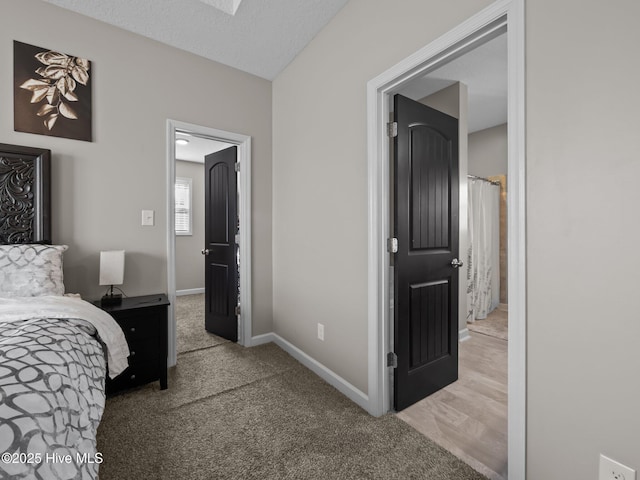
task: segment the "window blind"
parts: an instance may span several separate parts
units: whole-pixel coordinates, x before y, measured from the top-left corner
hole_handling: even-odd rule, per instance
[[[192,178],[176,177],[175,190],[175,231],[176,235],[192,235],[192,210],[191,206],[192,192]]]

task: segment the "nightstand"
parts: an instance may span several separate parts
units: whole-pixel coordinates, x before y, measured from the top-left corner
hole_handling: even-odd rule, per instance
[[[123,330],[130,350],[129,367],[114,379],[107,378],[106,385],[107,394],[159,380],[161,389],[167,389],[167,359],[168,353],[167,324],[168,320],[167,309],[169,302],[165,294],[152,295],[122,298],[122,304],[101,306],[99,300],[93,303],[108,313],[116,320]]]

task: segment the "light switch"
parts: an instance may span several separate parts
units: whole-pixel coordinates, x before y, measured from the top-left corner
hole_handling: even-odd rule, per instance
[[[142,226],[154,226],[154,210],[142,210]]]

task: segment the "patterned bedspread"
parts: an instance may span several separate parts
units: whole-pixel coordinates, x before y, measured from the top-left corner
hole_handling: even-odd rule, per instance
[[[11,315],[3,315],[0,307],[0,453],[0,478],[25,479],[96,479],[102,456],[96,449],[96,433],[105,405],[104,385],[107,366],[104,344],[96,337],[96,328],[86,320],[47,317],[5,321]]]

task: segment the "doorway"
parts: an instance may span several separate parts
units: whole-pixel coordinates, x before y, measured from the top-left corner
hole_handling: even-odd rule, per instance
[[[393,300],[390,294],[390,253],[386,250],[387,241],[391,236],[389,212],[390,198],[389,140],[386,127],[390,117],[390,98],[407,84],[471,50],[506,28],[508,40],[508,156],[509,176],[508,181],[509,209],[509,308],[510,320],[508,354],[509,367],[508,448],[509,463],[508,476],[511,480],[525,479],[526,389],[525,228],[524,83],[524,0],[506,0],[496,2],[456,28],[372,80],[368,83],[369,195],[369,412],[377,416],[391,410],[393,372],[387,365],[388,353],[393,351],[391,312]]]
[[[413,199],[418,205],[412,209],[410,255],[404,265],[401,250],[392,256],[395,282],[403,278],[402,269],[419,268],[419,259],[426,254],[435,256],[435,263],[421,269],[421,276],[429,275],[430,282],[421,281],[413,275],[410,295],[395,284],[393,341],[399,365],[394,370],[394,405],[397,417],[492,480],[505,480],[507,472],[507,340],[486,335],[498,302],[499,278],[493,278],[500,270],[493,265],[499,260],[498,235],[494,235],[498,222],[498,186],[484,179],[456,175],[460,170],[477,174],[507,174],[507,148],[496,149],[494,143],[506,148],[507,126],[506,37],[502,34],[420,79],[402,90],[414,99],[404,99],[418,111],[434,109],[457,120],[456,129],[447,136],[442,124],[435,119],[413,120],[410,138],[401,126],[403,103],[394,102],[394,119],[398,119],[398,136],[394,138],[394,144],[411,143],[411,155],[394,155],[393,166],[397,168],[409,161],[411,195],[397,193],[407,188],[394,174],[394,203],[398,197]],[[421,124],[436,129],[433,138],[459,138],[459,142],[448,142],[459,155],[448,161],[447,148],[421,136]],[[399,403],[402,389],[421,392],[410,405]],[[406,216],[395,203],[393,224],[399,226]],[[458,203],[466,213],[457,221]],[[398,326],[409,323],[409,334]],[[423,146],[432,146],[423,154],[419,147]]]
[[[242,260],[239,267],[241,302],[238,317],[238,344],[245,346],[251,345],[251,334],[251,206],[251,137],[244,135],[168,119],[167,124],[167,262],[168,295],[171,303],[169,310],[169,367],[177,363],[177,330],[175,310],[176,298],[176,241],[175,228],[176,224],[175,201],[176,159],[176,139],[185,133],[194,136],[237,147],[237,158],[239,169],[237,180],[239,193],[238,200],[239,233],[236,240],[239,256]],[[204,240],[197,252],[202,258],[201,251],[204,247]]]
[[[194,132],[178,130],[175,144],[176,154],[175,226],[176,232],[176,302],[177,354],[193,351],[221,341],[212,335],[237,342],[237,319],[235,311],[240,292],[237,284],[239,260],[235,238],[237,231],[237,198],[239,174],[233,169],[237,159],[237,146],[200,136]],[[230,151],[231,168],[224,168],[224,174],[230,178],[222,187],[223,192],[209,192],[212,177],[217,175],[207,175],[208,159]],[[225,231],[224,240],[232,239],[224,245],[220,244],[221,238],[211,239],[212,232],[217,233],[215,221],[224,223],[231,231],[229,236]],[[229,215],[210,204],[222,202],[234,209]],[[211,272],[222,263],[228,278],[221,278],[217,271]],[[225,318],[210,318],[221,307],[225,307]],[[221,292],[223,297],[232,298],[233,302],[219,301]],[[235,220],[227,225],[227,217],[231,217]],[[219,257],[227,251],[224,259]],[[229,283],[234,283],[233,288],[229,288]],[[219,194],[229,192],[228,196]],[[211,334],[204,333],[203,328]]]

